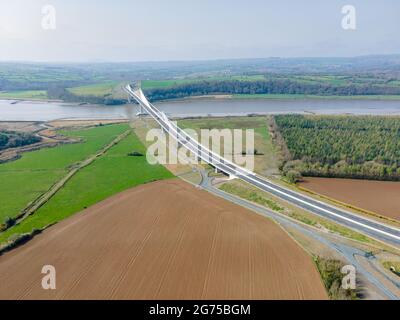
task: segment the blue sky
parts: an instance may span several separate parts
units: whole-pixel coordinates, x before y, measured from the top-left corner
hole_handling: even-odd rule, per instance
[[[332,0],[281,0],[277,1],[259,0],[236,1],[230,0],[83,0],[1,0],[0,5],[0,61],[18,60],[37,61],[134,61],[238,58],[314,56],[347,56],[400,53],[400,0],[351,0],[346,1]],[[341,26],[342,17],[341,8],[348,3],[356,7],[357,30],[343,30]],[[42,16],[41,9],[44,4],[53,5],[56,10],[56,30],[43,30],[41,26]]]

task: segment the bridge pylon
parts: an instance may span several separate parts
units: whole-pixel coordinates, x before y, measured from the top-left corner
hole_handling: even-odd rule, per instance
[[[132,89],[135,91],[137,91],[141,89],[141,81],[139,80],[132,82],[131,85]],[[149,115],[139,103],[139,112],[136,113],[136,116],[144,116]],[[131,102],[131,98],[128,92],[128,100],[130,104]]]

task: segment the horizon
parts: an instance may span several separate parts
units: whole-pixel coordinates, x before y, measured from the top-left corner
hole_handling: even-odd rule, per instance
[[[113,2],[89,0],[83,3],[76,0],[65,2],[58,0],[47,1],[41,0],[29,1],[16,0],[1,2],[0,7],[0,39],[2,46],[0,61],[13,62],[63,63],[130,62],[197,61],[249,59],[260,57],[280,57],[285,58],[308,57],[353,57],[371,55],[391,55],[400,53],[400,40],[396,33],[400,28],[399,12],[400,2],[393,0],[385,0],[381,2],[354,0],[350,3],[355,8],[354,29],[343,28],[343,20],[346,14],[341,11],[348,3],[341,0],[335,0],[323,4],[316,0],[309,0],[301,4],[286,0],[280,2],[253,0],[246,4],[240,3],[231,4],[226,0],[215,1],[207,0],[197,4],[176,0],[165,3],[160,0],[144,3],[137,1],[117,0]]]
[[[400,52],[398,53],[385,54],[379,53],[375,53],[363,55],[343,56],[296,56],[290,57],[278,56],[260,57],[238,58],[195,59],[166,60],[116,60],[78,61],[58,60],[60,61],[38,60],[0,60],[0,64],[14,63],[33,64],[95,64],[134,63],[132,64],[139,63],[174,63],[203,62],[213,62],[234,61],[269,60],[292,60],[315,59],[341,59],[370,58],[377,58],[381,57],[385,58],[396,57],[400,57]]]

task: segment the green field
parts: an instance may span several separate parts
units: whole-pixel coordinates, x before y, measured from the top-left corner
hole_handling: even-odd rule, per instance
[[[119,82],[115,81],[111,81],[109,82],[105,82],[82,86],[67,89],[70,91],[70,92],[78,96],[88,96],[103,97],[107,95],[111,95],[117,88],[120,84]]]
[[[267,127],[267,118],[263,116],[257,116],[255,117],[232,117],[188,119],[179,121],[179,125],[183,128],[190,128],[198,131],[202,129],[254,129],[255,148],[259,154],[254,157],[255,172],[265,175],[270,175],[279,174],[279,161],[277,152],[273,143]]]
[[[299,84],[310,85],[335,86],[339,88],[343,88],[351,86],[361,87],[371,85],[378,87],[383,87],[387,86],[394,87],[398,87],[400,82],[397,80],[384,80],[377,78],[372,78],[356,76],[312,75],[270,75],[256,74],[254,75],[211,76],[155,80],[145,80],[141,81],[141,85],[142,89],[151,91],[155,89],[160,89],[173,92],[180,89],[180,87],[194,83],[214,81],[217,83],[226,81],[235,80],[242,83],[247,82],[256,84],[259,81],[272,81],[279,80],[285,82],[291,82]],[[252,99],[335,99],[339,100],[354,99],[377,100],[400,100],[400,95],[371,94],[359,95],[354,94],[350,95],[340,95],[331,92],[325,95],[311,94],[236,94],[232,94],[232,98],[239,99],[247,98]],[[125,99],[126,95],[122,92],[121,87],[122,82],[118,81],[106,81],[102,80],[103,82],[68,88],[68,91],[79,97],[95,97],[99,98],[110,97],[117,99]],[[183,96],[175,97],[177,99],[191,96],[186,93]],[[223,91],[218,93],[230,94],[230,91]]]
[[[176,86],[176,85],[185,84],[196,81],[196,80],[177,79],[175,80],[145,80],[141,82],[141,86],[143,90],[147,89],[166,88]]]
[[[92,63],[76,64],[54,63],[0,63],[0,81],[1,87],[0,98],[43,99],[57,99],[73,102],[108,104],[123,104],[126,100],[126,95],[121,93],[120,84],[130,82],[136,79],[143,79],[142,86],[152,101],[172,99],[180,99],[192,96],[249,94],[245,98],[279,98],[288,99],[296,98],[320,96],[347,100],[350,95],[357,99],[382,99],[399,100],[400,92],[400,79],[396,69],[399,65],[398,58],[391,56],[386,57],[363,57],[340,59],[258,59],[250,61],[239,60],[225,61],[178,62],[170,63],[161,62],[145,63]],[[262,95],[266,93],[285,94],[276,96]]]
[[[0,99],[46,99],[48,98],[47,93],[45,90],[23,90],[19,91],[1,91],[0,94]]]
[[[167,89],[182,85],[203,81],[224,81],[228,80],[247,81],[256,81],[280,79],[281,80],[293,81],[306,84],[320,84],[340,86],[357,85],[364,85],[372,82],[376,85],[380,85],[384,86],[385,84],[382,79],[382,85],[379,79],[362,77],[354,78],[349,76],[317,75],[307,76],[309,75],[299,76],[282,76],[278,75],[270,76],[265,76],[261,74],[248,76],[244,75],[228,76],[218,76],[180,79],[160,80],[145,80],[141,82],[142,90],[159,89]],[[350,99],[373,100],[400,100],[400,95],[324,95],[302,94],[233,94],[231,98],[238,99],[323,99],[346,100]],[[399,81],[392,81],[388,83],[392,86],[398,86]]]
[[[196,130],[201,129],[214,129],[212,128],[221,129],[225,129],[223,128],[232,129],[243,129],[250,128],[266,127],[266,118],[262,116],[257,116],[255,117],[216,117],[181,120],[179,123],[183,128],[191,128]]]
[[[51,65],[47,65],[19,63],[2,63],[0,66],[0,79],[4,79],[8,81],[20,84],[27,83],[40,83],[66,81],[81,81],[85,79],[85,73],[78,73],[72,68],[70,69],[66,67],[55,67]]]
[[[85,141],[84,143],[78,143],[58,146],[53,148],[47,148],[22,154],[22,158],[11,162],[0,164],[0,222],[4,221],[5,217],[14,217],[33,200],[49,189],[52,184],[66,174],[70,166],[77,162],[85,159],[90,155],[95,153],[121,133],[127,130],[128,126],[118,124],[98,127],[89,129],[70,131],[61,131],[62,134],[73,137],[79,137]]]
[[[268,208],[274,211],[280,212],[284,211],[284,208],[271,199],[264,197],[258,193],[250,189],[236,185],[225,183],[220,186],[219,189],[226,192],[237,196],[260,205]]]
[[[351,77],[345,76],[322,75],[321,75],[306,75],[302,76],[294,76],[293,78],[298,80],[300,81],[312,83],[313,82],[322,82],[331,84],[336,85],[344,85],[349,82],[349,81]]]
[[[229,80],[248,81],[265,80],[265,77],[262,75],[254,75],[250,76],[240,75],[235,76],[219,76],[207,77],[191,78],[181,79],[159,80],[145,80],[141,82],[141,86],[143,90],[150,89],[169,88],[180,85],[203,81],[220,81]]]
[[[98,202],[112,195],[129,188],[141,184],[157,180],[171,178],[174,176],[166,169],[160,165],[149,165],[145,156],[134,157],[127,154],[133,151],[137,151],[145,154],[145,148],[136,136],[132,133],[126,138],[89,166],[84,168],[71,178],[62,189],[34,214],[15,226],[5,232],[0,234],[0,243],[8,239],[11,235],[16,234],[28,233],[35,229],[43,228],[48,225],[61,220]]]
[[[392,272],[396,275],[400,277],[400,261],[383,261],[382,263],[384,267],[388,270]],[[392,269],[393,267],[394,269],[394,270]]]

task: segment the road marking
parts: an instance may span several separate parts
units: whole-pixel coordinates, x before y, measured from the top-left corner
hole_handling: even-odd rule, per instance
[[[222,166],[228,167],[235,174],[239,171],[243,171],[247,174],[242,174],[238,175],[241,179],[246,181],[244,177],[255,182],[255,186],[261,190],[266,191],[256,184],[261,184],[262,186],[309,206],[341,219],[382,234],[400,241],[400,237],[395,235],[368,225],[354,220],[313,204],[283,191],[266,184],[257,176],[253,173],[223,158],[207,148],[195,141],[193,145],[193,138],[185,133],[184,131],[172,123],[166,116],[166,115],[150,104],[140,88],[139,95],[135,94],[132,90],[129,85],[126,88],[129,93],[140,103],[144,104],[144,107],[151,110],[150,116],[152,112],[158,116],[152,117],[166,130],[167,130],[172,137],[179,142],[178,136],[179,137],[183,136],[183,140],[188,142],[195,148],[195,151],[191,150],[185,142],[184,147],[198,156],[203,160],[210,164],[217,165],[212,161],[211,162],[208,155],[213,154],[212,160],[218,163]],[[396,231],[400,231],[398,229],[365,219],[369,222],[379,224],[383,227],[392,229]],[[230,168],[224,163],[218,160],[218,158],[233,166],[234,168]],[[171,129],[176,133],[176,137],[170,133],[167,129]],[[202,156],[203,153],[208,154],[207,157]],[[163,125],[162,121],[166,123],[167,128]],[[323,203],[319,201],[312,199],[312,201]],[[259,181],[250,176],[255,176]],[[184,133],[184,135],[178,132],[178,130]],[[225,172],[225,169],[217,168],[221,170]],[[344,212],[344,214],[349,214],[351,213]],[[306,197],[302,195],[298,195],[301,197]],[[189,141],[185,137],[189,137]],[[363,217],[359,217],[360,219],[364,219]]]

